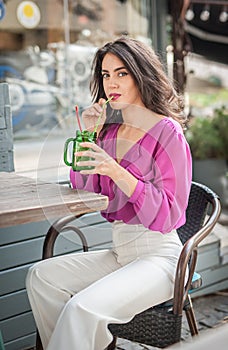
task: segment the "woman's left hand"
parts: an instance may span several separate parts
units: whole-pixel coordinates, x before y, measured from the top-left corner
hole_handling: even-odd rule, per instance
[[[96,144],[88,142],[81,142],[80,146],[87,148],[88,146],[89,150],[77,152],[74,154],[77,156],[84,156],[94,158],[87,161],[83,161],[77,162],[77,166],[93,166],[93,169],[83,170],[80,171],[81,174],[97,174],[109,176],[121,190],[124,193],[129,197],[131,197],[138,183],[138,179],[136,178],[120,165],[115,160]]]
[[[93,158],[93,159],[86,161],[81,161],[77,162],[78,167],[79,166],[91,166],[95,167],[93,169],[83,170],[80,171],[81,174],[95,174],[106,175],[111,177],[111,175],[116,168],[117,162],[109,155],[102,149],[97,145],[95,143],[85,142],[81,142],[80,145],[82,147],[89,148],[88,150],[76,152],[74,156],[80,156]]]

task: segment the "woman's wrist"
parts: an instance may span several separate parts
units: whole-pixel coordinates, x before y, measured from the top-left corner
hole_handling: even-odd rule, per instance
[[[138,179],[136,178],[130,173],[115,161],[115,162],[114,166],[110,167],[110,175],[108,175],[115,183],[121,190],[123,192],[130,198],[132,195],[133,194],[138,182]]]

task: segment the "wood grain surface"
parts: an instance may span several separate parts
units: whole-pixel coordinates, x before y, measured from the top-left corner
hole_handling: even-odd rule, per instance
[[[85,213],[103,210],[107,207],[108,201],[108,197],[84,191],[74,190],[62,185],[51,183],[37,181],[33,179],[18,175],[15,173],[0,172],[0,227],[4,227],[33,222],[37,222],[42,220],[62,217],[68,215],[74,215],[76,216]]]

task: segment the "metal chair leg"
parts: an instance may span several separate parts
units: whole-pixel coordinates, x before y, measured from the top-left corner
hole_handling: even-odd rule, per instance
[[[117,337],[115,335],[112,342],[111,342],[107,348],[107,350],[114,350],[116,346]]]
[[[38,330],[37,329],[36,342],[36,348],[34,349],[39,350],[43,350],[43,348],[40,337]]]
[[[188,295],[186,303],[184,307],[184,308],[186,315],[186,316],[190,330],[192,336],[198,335],[198,330],[197,323],[194,312],[190,295]]]

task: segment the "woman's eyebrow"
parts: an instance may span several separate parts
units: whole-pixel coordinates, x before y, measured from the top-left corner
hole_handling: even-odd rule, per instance
[[[126,67],[124,66],[120,67],[116,68],[115,67],[114,72],[118,71],[122,69],[126,69]],[[108,70],[104,69],[102,69],[102,72],[110,72]]]

